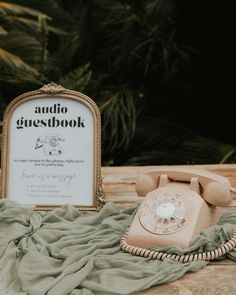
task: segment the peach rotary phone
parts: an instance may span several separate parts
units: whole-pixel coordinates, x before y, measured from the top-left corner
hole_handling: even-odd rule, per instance
[[[184,248],[188,247],[193,237],[197,235],[203,230],[217,223],[222,213],[222,207],[228,206],[231,200],[230,182],[224,177],[203,170],[180,168],[163,167],[143,174],[137,179],[136,186],[136,191],[141,196],[145,196],[136,214],[126,237],[127,244],[136,247],[136,249],[157,247],[178,246]]]

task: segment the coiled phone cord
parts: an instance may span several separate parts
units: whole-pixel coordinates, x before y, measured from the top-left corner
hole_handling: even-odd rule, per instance
[[[158,260],[163,260],[166,258],[171,258],[180,262],[187,263],[185,262],[198,261],[207,261],[214,260],[224,255],[232,250],[236,245],[236,226],[235,228],[232,237],[226,243],[214,250],[200,253],[190,254],[181,254],[183,255],[175,254],[170,254],[153,250],[151,250],[134,246],[132,246],[127,243],[127,239],[128,231],[126,231],[126,232],[122,238],[121,241],[120,245],[122,250],[131,254],[148,258],[150,258]]]
[[[185,262],[198,261],[208,261],[217,259],[223,256],[227,253],[228,253],[233,249],[236,247],[236,226],[235,226],[233,234],[231,238],[224,244],[214,250],[200,253],[190,254],[170,254],[163,252],[147,249],[130,245],[127,242],[127,238],[128,232],[129,230],[126,231],[121,240],[120,245],[121,249],[124,251],[134,255],[159,260],[163,260],[166,258],[171,258],[180,262],[187,263]],[[236,189],[232,187],[230,187],[230,191],[235,194],[236,194]]]
[[[236,194],[236,188],[230,187],[230,191],[235,194]]]

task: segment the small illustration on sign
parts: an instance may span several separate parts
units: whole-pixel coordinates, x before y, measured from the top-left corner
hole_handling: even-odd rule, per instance
[[[54,155],[59,155],[63,153],[63,151],[60,141],[64,141],[65,139],[66,138],[62,135],[58,134],[46,134],[37,138],[35,149],[39,149],[39,148],[43,147],[44,154],[47,156]]]

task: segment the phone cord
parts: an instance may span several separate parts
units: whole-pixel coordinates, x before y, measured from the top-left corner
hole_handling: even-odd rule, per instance
[[[163,260],[166,258],[171,258],[180,262],[186,263],[187,262],[203,260],[201,261],[207,261],[214,260],[225,255],[227,253],[231,251],[236,245],[236,229],[235,227],[232,237],[226,243],[214,250],[200,253],[190,254],[181,254],[183,255],[175,254],[170,254],[153,250],[151,250],[134,246],[128,244],[127,241],[128,229],[125,233],[121,240],[121,241],[120,245],[122,250],[131,254],[148,258],[150,258],[158,260]]]

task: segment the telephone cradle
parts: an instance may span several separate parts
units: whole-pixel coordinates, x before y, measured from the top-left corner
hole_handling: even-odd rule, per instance
[[[191,240],[203,230],[216,224],[219,220],[223,212],[223,208],[229,205],[232,199],[231,193],[233,190],[228,179],[222,176],[201,169],[180,168],[162,167],[154,170],[150,170],[140,175],[136,182],[136,190],[139,195],[145,197],[137,211],[130,227],[121,240],[121,249],[132,254],[162,260],[167,257],[171,257],[178,261],[185,262],[196,260],[214,260],[224,255],[233,249],[236,245],[236,228],[233,235],[229,241],[215,250],[207,252],[185,255],[169,254],[153,250],[149,250],[150,248],[176,246],[183,248],[189,247]]]

